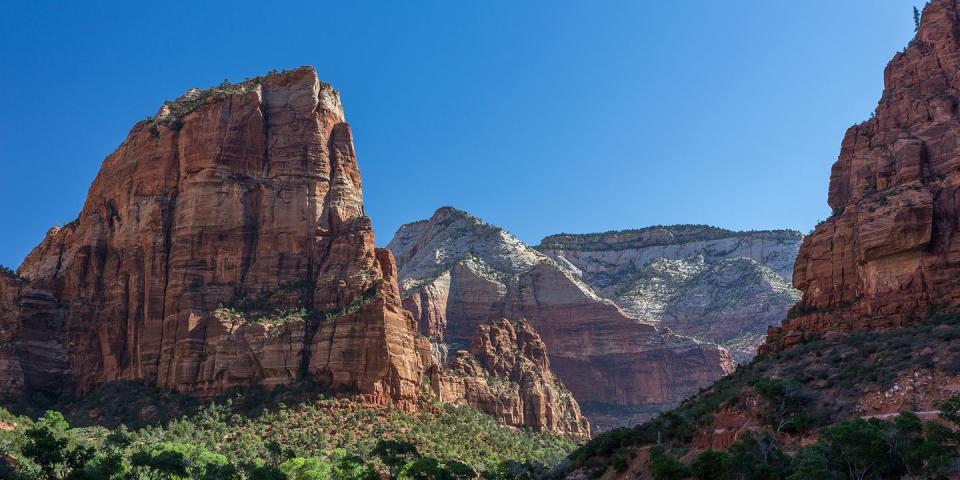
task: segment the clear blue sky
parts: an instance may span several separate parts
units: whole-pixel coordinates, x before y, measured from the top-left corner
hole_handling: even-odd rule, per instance
[[[75,218],[103,158],[121,142],[132,125],[187,89],[308,64],[339,89],[356,137],[368,213],[373,219],[379,244],[386,244],[399,224],[428,216],[439,206],[453,205],[509,229],[531,244],[552,233],[601,231],[673,223],[703,223],[736,229],[794,228],[805,232],[829,213],[825,198],[830,170],[846,127],[869,117],[881,93],[883,68],[891,56],[908,42],[913,29],[910,0],[702,1],[434,1],[314,1],[282,5],[277,2],[10,2],[0,17],[0,90],[3,94],[0,134],[1,263],[15,267],[51,226]]]

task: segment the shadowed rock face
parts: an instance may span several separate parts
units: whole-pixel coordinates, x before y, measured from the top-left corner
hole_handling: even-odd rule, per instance
[[[793,284],[805,294],[782,327],[771,329],[765,348],[774,349],[793,345],[806,335],[825,332],[895,327],[925,315],[931,306],[960,304],[960,182],[960,124],[957,110],[960,87],[960,25],[956,0],[937,0],[925,7],[919,32],[906,49],[893,57],[884,73],[884,92],[872,118],[847,130],[831,174],[828,201],[835,215],[819,225],[803,242],[793,275]]]
[[[446,369],[434,369],[431,375],[432,385],[441,401],[471,405],[498,418],[501,423],[512,426],[532,428],[539,431],[552,431],[589,439],[590,425],[581,415],[579,406],[570,393],[552,373],[544,344],[540,337],[526,321],[498,320],[477,327],[469,349],[454,352]]]
[[[413,318],[401,308],[392,254],[375,248],[370,220],[364,215],[360,179],[351,134],[336,91],[319,81],[313,68],[303,68],[205,92],[194,90],[162,108],[155,119],[137,123],[117,150],[106,158],[76,222],[52,230],[17,271],[23,279],[0,277],[0,387],[12,392],[25,388],[53,392],[84,392],[95,384],[127,378],[203,395],[214,395],[231,387],[256,382],[269,387],[311,378],[335,388],[353,389],[372,401],[410,406],[416,400],[424,366],[418,353]],[[220,306],[233,307],[226,316],[215,314]]]
[[[792,288],[788,282],[802,237],[799,232],[785,230],[738,232],[700,225],[653,227],[636,230],[579,235],[563,234],[550,236],[544,239],[538,249],[558,262],[569,267],[602,295],[613,300],[628,313],[640,319],[659,323],[679,333],[705,341],[716,342],[727,348],[738,362],[749,362],[765,338],[768,326],[780,324],[788,311],[799,299],[800,293]]]
[[[397,257],[404,303],[419,322],[420,331],[432,340],[437,363],[447,364],[445,350],[468,346],[477,328],[490,321],[502,319],[525,319],[539,333],[547,349],[552,369],[575,396],[594,425],[602,429],[625,424],[637,415],[648,415],[672,405],[731,370],[730,354],[713,344],[701,343],[629,316],[612,302],[600,297],[574,273],[501,229],[484,223],[466,213],[447,207],[439,209],[432,218],[400,227],[388,247]],[[590,408],[617,412],[598,425],[591,416]]]

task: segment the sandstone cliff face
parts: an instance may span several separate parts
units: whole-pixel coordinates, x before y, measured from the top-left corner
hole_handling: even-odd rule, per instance
[[[468,345],[478,327],[494,319],[526,319],[543,338],[553,371],[568,387],[594,425],[601,429],[625,424],[664,409],[730,371],[732,364],[728,353],[717,345],[698,342],[629,316],[612,302],[600,297],[574,273],[499,228],[484,223],[466,213],[447,207],[439,209],[431,219],[402,226],[388,246],[397,257],[404,303],[418,321],[421,332],[432,340],[438,364],[448,364],[446,349],[460,349]]]
[[[23,287],[23,281],[14,274],[0,271],[0,395],[15,394],[22,391],[24,383],[23,373],[15,345],[12,340],[19,335],[20,328],[18,298]]]
[[[681,334],[705,341],[716,342],[727,348],[737,362],[747,362],[754,356],[770,325],[779,325],[789,310],[801,295],[788,284],[802,237],[799,232],[789,231],[736,232],[712,227],[691,225],[687,226],[653,227],[638,230],[578,235],[564,234],[545,237],[538,249],[561,264],[566,265],[602,295],[613,300],[628,313],[641,319],[662,324]]]
[[[498,418],[501,423],[511,426],[530,428],[540,431],[551,431],[588,439],[590,432],[589,423],[582,417],[576,400],[551,371],[545,344],[527,321],[498,320],[483,324],[477,328],[468,350],[455,351],[446,369],[435,368],[431,375],[432,385],[440,400],[449,403],[461,403],[473,406]]]
[[[234,386],[255,383],[271,386],[311,378],[335,388],[353,389],[373,401],[409,406],[416,400],[425,368],[418,353],[414,320],[401,306],[392,254],[375,248],[370,220],[364,215],[360,179],[351,134],[336,91],[319,81],[314,70],[308,67],[202,92],[194,89],[161,109],[156,118],[136,124],[120,147],[106,158],[77,220],[62,228],[53,229],[17,271],[30,282],[0,278],[0,336],[0,388],[14,390],[19,382],[29,389],[53,392],[84,392],[94,384],[131,378],[202,395],[212,395]]]
[[[847,130],[831,174],[828,201],[835,214],[817,227],[803,242],[794,272],[793,285],[805,293],[782,328],[770,329],[768,350],[793,345],[805,335],[828,331],[895,327],[925,315],[930,306],[960,303],[960,240],[958,222],[960,215],[960,124],[957,110],[960,93],[960,26],[958,1],[943,0],[930,3],[924,10],[919,31],[910,45],[891,60],[884,73],[884,92],[872,118]]]

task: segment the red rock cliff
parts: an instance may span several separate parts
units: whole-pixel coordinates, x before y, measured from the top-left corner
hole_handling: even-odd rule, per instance
[[[33,390],[83,392],[95,384],[131,378],[206,396],[254,382],[269,386],[294,382],[308,377],[333,387],[355,390],[374,401],[407,404],[416,399],[425,367],[417,351],[414,321],[400,304],[393,258],[388,251],[375,249],[371,222],[364,214],[360,179],[351,134],[336,91],[318,80],[314,69],[306,67],[208,91],[193,90],[162,108],[156,118],[136,124],[124,142],[104,162],[77,220],[62,228],[53,229],[17,271],[25,280],[0,277],[0,339],[0,388],[16,391],[18,382]]]
[[[782,327],[769,330],[766,350],[793,345],[805,335],[828,331],[895,327],[923,316],[932,305],[960,304],[960,123],[957,109],[960,92],[960,3],[955,0],[936,0],[925,7],[917,37],[887,65],[884,75],[885,90],[872,118],[847,130],[839,157],[832,170],[828,201],[835,214],[804,239],[794,270],[794,285],[805,293]]]
[[[505,319],[480,325],[476,330],[469,349],[456,351],[446,369],[434,368],[431,373],[432,386],[441,401],[471,405],[496,417],[501,423],[512,426],[532,428],[539,431],[551,431],[589,439],[591,426],[582,416],[576,400],[551,371],[546,348],[540,336],[528,322],[522,320],[514,322]]]

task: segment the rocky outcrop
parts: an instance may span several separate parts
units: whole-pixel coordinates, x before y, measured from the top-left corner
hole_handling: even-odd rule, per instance
[[[788,284],[802,237],[799,232],[785,230],[736,232],[702,225],[678,225],[582,235],[563,234],[546,237],[537,248],[561,264],[567,266],[602,295],[613,300],[628,313],[641,319],[662,324],[681,334],[723,345],[740,363],[750,361],[765,338],[768,325],[779,325],[801,294]]]
[[[421,332],[431,339],[438,364],[450,363],[446,350],[464,349],[479,326],[498,319],[526,319],[542,337],[554,372],[572,392],[592,424],[601,429],[625,424],[638,416],[648,416],[672,405],[731,370],[732,364],[728,353],[714,344],[698,342],[629,316],[610,301],[599,296],[574,273],[503,230],[447,206],[438,210],[430,219],[402,226],[388,246],[397,257],[403,302],[418,321]],[[599,423],[593,413],[608,412]]]
[[[850,128],[843,139],[839,157],[832,170],[828,198],[834,216],[818,225],[802,244],[793,277],[794,286],[805,293],[782,327],[769,330],[767,350],[794,345],[805,336],[827,332],[896,327],[925,316],[930,308],[960,303],[960,170],[960,123],[957,109],[960,96],[960,6],[955,0],[937,0],[924,7],[921,25],[914,40],[891,60],[884,73],[884,92],[871,119]]]
[[[18,337],[20,330],[18,299],[25,283],[12,272],[0,271],[0,395],[7,395],[19,393],[23,389],[24,379],[21,363],[13,339]]]
[[[374,402],[410,406],[417,400],[425,366],[419,353],[414,320],[401,306],[392,254],[375,248],[371,222],[364,214],[361,185],[350,127],[346,122],[337,92],[317,79],[314,69],[306,67],[204,91],[192,90],[162,108],[156,117],[136,124],[124,142],[104,162],[77,220],[50,232],[17,270],[21,278],[0,277],[0,388],[79,394],[101,383],[129,378],[200,395],[213,395],[240,384],[281,385],[309,378],[334,388],[355,391]]]
[[[544,343],[527,321],[498,320],[478,326],[468,350],[455,351],[446,369],[435,368],[431,375],[431,384],[442,402],[467,404],[492,415],[505,425],[559,433],[589,439],[590,431],[589,423],[582,417],[577,402],[552,372]]]

